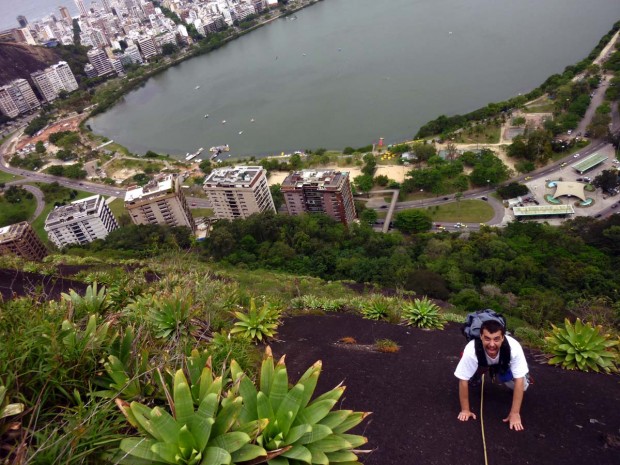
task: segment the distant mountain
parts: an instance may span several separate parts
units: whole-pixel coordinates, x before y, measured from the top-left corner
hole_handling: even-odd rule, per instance
[[[62,59],[55,49],[38,46],[32,46],[21,44],[1,42],[0,45],[0,85],[4,85],[13,80],[19,78],[30,79],[30,73],[44,69],[49,66],[56,63]]]

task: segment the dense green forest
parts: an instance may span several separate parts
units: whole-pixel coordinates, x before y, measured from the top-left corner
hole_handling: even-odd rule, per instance
[[[409,290],[450,301],[464,310],[492,307],[535,324],[540,324],[547,320],[559,321],[586,300],[606,302],[609,308],[607,320],[618,320],[619,308],[611,303],[617,301],[620,278],[616,272],[620,250],[620,218],[616,214],[604,222],[580,217],[559,228],[537,223],[512,223],[504,229],[483,227],[481,232],[424,234],[407,237],[399,233],[379,234],[368,227],[355,225],[348,229],[324,216],[289,216],[261,214],[242,221],[221,221],[216,224],[211,236],[204,244],[204,253],[212,259],[251,269],[265,268],[315,276],[330,280],[347,280]]]

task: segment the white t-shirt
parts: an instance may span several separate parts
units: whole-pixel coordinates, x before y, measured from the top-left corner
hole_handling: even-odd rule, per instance
[[[466,346],[464,350],[463,355],[454,373],[457,378],[463,380],[469,380],[476,372],[478,368],[478,362],[475,351],[475,341],[471,340]],[[510,336],[505,336],[509,344],[511,353],[510,368],[514,378],[523,378],[529,371],[523,350],[520,344]],[[499,364],[499,351],[496,358],[492,359],[485,353],[489,365]]]

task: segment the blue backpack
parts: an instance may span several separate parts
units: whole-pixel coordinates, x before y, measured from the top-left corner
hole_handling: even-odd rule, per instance
[[[484,309],[468,314],[466,320],[461,329],[462,332],[468,341],[480,338],[480,328],[483,322],[491,320],[499,322],[506,329],[506,321],[504,316],[490,309]]]

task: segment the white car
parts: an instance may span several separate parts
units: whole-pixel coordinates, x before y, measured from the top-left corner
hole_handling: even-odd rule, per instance
[[[577,153],[573,155],[574,158],[578,158],[580,155],[580,153]]]

